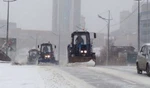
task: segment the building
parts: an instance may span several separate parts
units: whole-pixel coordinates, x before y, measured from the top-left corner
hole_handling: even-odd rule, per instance
[[[122,33],[126,34],[133,33],[137,31],[137,13],[135,12],[134,11],[135,9],[131,12],[133,12],[135,13],[131,13],[130,11],[124,11],[120,12],[120,30],[122,30]],[[131,14],[132,14],[132,15],[131,16]]]
[[[68,32],[68,31],[72,32],[72,31],[76,30],[76,26],[80,25],[81,9],[81,0],[53,0],[53,15],[52,20],[53,18],[52,27],[53,32],[59,33],[58,32],[59,30],[64,32]]]
[[[58,28],[59,24],[58,21],[59,23],[58,18],[59,8],[58,10],[59,6],[58,8],[58,1],[60,0],[53,0],[53,9],[52,22],[52,31],[56,33],[57,31],[58,33]]]
[[[82,25],[80,24],[81,12],[81,0],[69,0],[72,1],[72,13],[71,11],[72,15],[71,18],[74,18],[70,20],[74,22],[72,24],[70,24],[74,26],[70,28],[71,30],[69,31],[74,31],[79,29],[76,27]]]
[[[60,57],[65,58],[66,58],[66,60],[62,60],[62,61],[66,61],[67,63],[67,55],[66,48],[69,43],[70,43],[71,39],[70,35],[73,31],[78,29],[77,26],[80,26],[81,9],[81,0],[53,0],[53,8],[52,25],[52,30],[55,34],[59,36],[59,39],[56,41],[58,41],[58,45],[56,46],[60,47],[58,49]]]
[[[5,20],[0,20],[0,36],[3,37],[1,36],[6,37],[7,24],[7,21]],[[11,30],[15,30],[17,27],[16,23],[12,22],[10,22],[9,24],[9,28],[10,32]],[[11,32],[8,33],[11,34]]]
[[[140,20],[140,40],[141,44],[139,45],[142,45],[144,43],[149,43],[150,41],[150,15],[149,17],[150,13],[150,3],[146,4],[148,3],[146,3],[142,5],[141,9],[141,13],[140,17],[141,15]]]
[[[138,46],[137,45],[137,29],[138,25],[136,24],[138,24],[137,17],[138,19],[137,14],[138,14],[137,11],[137,4],[138,3],[134,4],[132,8],[132,12],[128,11],[124,11],[120,12],[120,28],[118,30],[111,32],[111,37],[112,35],[115,39],[114,45],[117,46],[132,46],[136,48],[136,50]]]
[[[86,24],[85,19],[85,17],[83,16],[81,16],[80,21],[80,27],[84,29],[85,29]]]
[[[131,20],[127,19],[126,18],[129,16],[130,12],[131,11],[123,11],[121,12],[120,13],[120,21],[121,25],[120,23],[120,29],[123,30],[129,29],[130,25],[129,27],[130,23],[129,21]],[[125,18],[127,20],[124,20]],[[124,22],[123,23],[123,21],[124,21]]]

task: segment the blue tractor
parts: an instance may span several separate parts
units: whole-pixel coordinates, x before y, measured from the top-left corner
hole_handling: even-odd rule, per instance
[[[47,63],[51,63],[58,64],[58,61],[55,60],[55,58],[52,44],[50,43],[43,43],[43,45],[42,43],[40,47],[38,45],[38,48],[40,48],[40,52],[40,56],[38,60],[38,65],[40,62]],[[55,47],[56,49],[56,46]]]
[[[96,64],[96,59],[95,52],[94,54],[92,47],[93,49],[91,40],[90,35],[91,34],[87,31],[76,31],[71,34],[71,40],[72,38],[71,42],[72,43],[68,45],[68,50],[67,48],[68,54],[68,63],[83,62],[87,62],[91,60],[93,60]],[[96,33],[94,33],[94,38],[96,38]]]

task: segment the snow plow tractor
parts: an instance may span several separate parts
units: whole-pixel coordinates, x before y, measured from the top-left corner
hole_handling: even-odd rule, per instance
[[[27,60],[28,60],[27,63],[28,64],[37,64],[37,63],[39,56],[39,51],[36,49],[31,49],[31,51],[30,49],[28,53],[29,53]]]
[[[52,44],[50,43],[44,43],[39,46],[41,47],[38,46],[39,49],[40,47],[40,55],[39,53],[40,56],[38,60],[38,64],[40,64],[40,62],[47,63],[58,64],[58,61],[55,60],[55,58]]]
[[[95,54],[92,49],[92,41],[91,43],[92,39],[90,37],[90,33],[87,31],[76,31],[72,33],[71,36],[72,39],[71,44],[68,45],[68,63],[83,62],[87,62],[91,60],[93,60],[95,63],[96,65],[96,58]],[[94,33],[94,38],[96,38],[96,33]]]

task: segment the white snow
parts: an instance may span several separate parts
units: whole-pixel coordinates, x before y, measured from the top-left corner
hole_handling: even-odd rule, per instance
[[[80,62],[72,63],[68,63],[67,66],[80,67],[94,67],[95,66],[95,62],[92,60],[91,60],[87,62]]]
[[[36,67],[25,66],[21,67],[23,66],[12,66],[8,64],[0,64],[0,88],[45,88],[43,87],[44,85],[44,84],[42,80],[38,74],[37,73]]]
[[[131,66],[123,67],[121,66],[120,68],[116,66],[116,67],[111,66],[113,67],[109,67],[105,66],[107,67],[98,67],[92,68],[90,67],[88,68],[96,72],[105,73],[109,75],[110,75],[121,78],[122,80],[127,82],[127,81],[131,83],[132,84],[136,84],[134,83],[138,84],[142,84],[145,85],[150,86],[150,82],[149,84],[150,80],[149,77],[146,76],[146,74],[142,74],[140,75],[136,73],[136,67]]]
[[[43,78],[43,79],[45,83],[45,84],[49,84],[48,87],[48,88],[52,88],[50,87],[54,85],[56,86],[53,88],[94,88],[94,87],[79,79],[61,70],[60,69],[46,66],[47,67],[40,67],[41,69],[39,70],[42,70],[38,72],[40,72],[40,74],[44,75]]]
[[[28,48],[25,48],[18,50],[15,58],[12,62],[14,63],[15,62],[21,64],[26,64],[27,62],[28,53],[29,49]]]
[[[100,50],[103,48],[99,47],[95,47],[94,49],[93,47],[93,52],[95,52],[96,56],[98,56],[99,58],[100,54]]]
[[[56,67],[52,66],[24,66],[26,65],[19,66],[13,65],[13,66],[7,63],[0,63],[0,88],[94,88],[94,87],[79,79],[61,70]]]

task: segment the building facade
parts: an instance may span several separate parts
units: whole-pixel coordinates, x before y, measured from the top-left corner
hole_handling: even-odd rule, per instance
[[[137,3],[135,3],[132,8],[132,11],[131,12],[126,10],[127,11],[121,11],[120,14],[120,26],[119,30],[118,30],[111,32],[111,36],[115,37],[115,41],[114,44],[116,46],[134,46],[132,47],[136,48],[136,50],[138,49],[137,46],[138,48],[137,43],[138,43],[137,38],[137,34],[138,28],[137,30],[138,24],[137,26],[138,22],[138,18],[137,14],[138,16],[137,7]]]
[[[60,57],[66,58],[66,59],[61,61],[60,59],[60,63],[62,63],[67,60],[67,53],[66,51],[65,51],[68,44],[70,43],[71,39],[70,34],[75,30],[77,30],[77,26],[81,25],[80,24],[81,10],[81,0],[53,0],[53,13],[52,20],[53,18],[52,23],[52,28],[53,34],[54,32],[57,36],[57,42],[58,40],[57,47],[58,45],[57,51],[60,51],[58,52]]]
[[[83,17],[82,15],[80,21],[80,25],[84,30],[86,25],[85,19],[84,15]]]
[[[141,9],[140,20],[140,40],[141,44],[139,45],[142,45],[144,43],[149,43],[150,41],[150,15],[149,17],[150,13],[150,3],[147,4],[146,2],[145,5],[144,3]]]
[[[68,31],[72,32],[72,31],[76,30],[76,26],[80,25],[81,9],[81,0],[53,0],[53,8],[52,27],[53,32],[54,32],[58,33],[59,31],[59,30],[64,32],[68,32]]]

